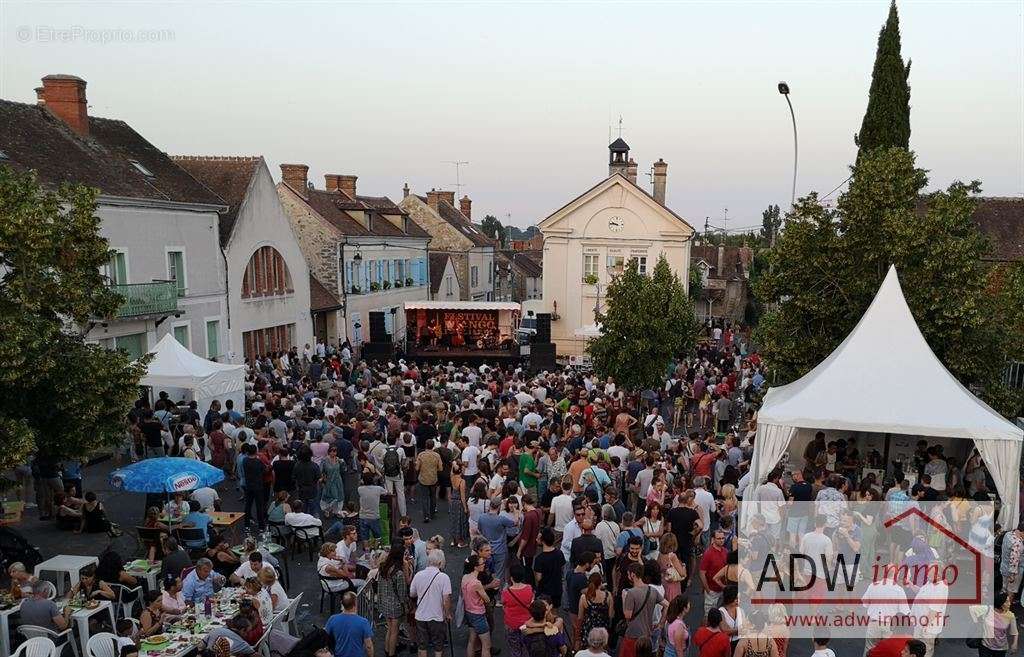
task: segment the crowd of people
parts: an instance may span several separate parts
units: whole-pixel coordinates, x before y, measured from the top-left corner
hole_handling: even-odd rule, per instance
[[[853,441],[814,439],[795,468],[774,470],[765,481],[749,481],[759,401],[767,382],[762,366],[743,330],[717,326],[692,356],[672,362],[661,386],[641,391],[624,390],[612,379],[577,370],[532,372],[516,367],[359,361],[347,343],[336,349],[320,344],[249,360],[245,409],[217,402],[201,417],[194,403],[181,406],[162,394],[151,409],[142,401],[131,414],[123,459],[175,455],[210,461],[236,485],[251,531],[274,530],[317,542],[316,568],[324,588],[341,595],[342,610],[325,625],[336,657],[374,654],[372,624],[357,613],[357,592],[372,586],[375,616],[384,620],[383,655],[392,657],[405,648],[440,657],[452,640],[451,628],[465,628],[467,656],[498,655],[495,633],[501,627],[505,651],[513,657],[561,656],[776,657],[798,654],[832,657],[828,637],[820,636],[805,654],[794,651],[781,605],[747,617],[739,606],[739,589],[749,575],[740,559],[739,507],[741,502],[881,500],[897,503],[987,495],[987,476],[976,453],[962,468],[927,443],[918,447],[918,483],[911,490],[897,471],[892,482],[857,476],[864,461]],[[272,555],[255,549],[243,563],[201,517],[217,503],[206,490],[178,500],[190,526],[204,529],[204,546],[179,546],[169,537],[153,548],[170,576],[164,594],[189,599],[215,591],[222,579],[252,588],[253,597],[270,596],[272,610],[287,602]],[[824,536],[832,549],[856,549],[869,540],[877,518],[774,515],[770,510],[754,516],[756,541],[743,545],[756,554]],[[1000,538],[1003,599],[1001,630],[981,642],[980,655],[998,655],[1016,647],[1016,624],[1009,609],[1024,579],[1024,525]],[[934,636],[870,636],[863,654],[924,657],[935,653]],[[182,547],[201,547],[207,552],[184,581],[173,575],[194,564]],[[445,569],[453,557],[463,564],[455,582]],[[152,508],[147,526],[162,528]],[[701,620],[693,626],[686,620],[692,608]],[[965,524],[992,522],[973,516]]]

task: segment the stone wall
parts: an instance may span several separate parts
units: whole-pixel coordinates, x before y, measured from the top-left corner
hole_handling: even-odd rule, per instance
[[[399,205],[404,210],[409,213],[411,219],[425,231],[431,235],[429,247],[431,251],[440,252],[447,252],[451,257],[459,278],[460,288],[459,300],[470,300],[469,288],[470,280],[469,272],[468,251],[473,248],[473,244],[446,221],[441,218],[425,203],[416,196],[411,194],[404,198]]]
[[[301,250],[309,267],[310,272],[330,290],[340,297],[337,262],[340,233],[311,212],[305,202],[298,198],[290,188],[279,184],[277,190],[283,206]]]

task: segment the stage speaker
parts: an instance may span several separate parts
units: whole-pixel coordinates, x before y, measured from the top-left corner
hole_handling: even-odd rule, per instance
[[[370,331],[370,343],[388,343],[392,342],[391,335],[386,331],[385,312],[378,312],[374,311],[369,313]]]
[[[535,342],[530,346],[529,365],[529,370],[534,373],[545,370],[552,371],[556,368],[556,345],[550,342],[542,343]]]
[[[551,339],[551,317],[550,313],[538,313],[536,316],[536,334],[533,339],[534,344],[539,343],[550,343]]]
[[[364,343],[361,348],[361,359],[368,361],[373,361],[375,360],[385,362],[394,358],[394,345],[390,342],[371,342],[369,343]]]

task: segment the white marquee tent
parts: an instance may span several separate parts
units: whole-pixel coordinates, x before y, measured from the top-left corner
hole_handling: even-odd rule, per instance
[[[222,406],[227,399],[232,399],[236,409],[244,409],[244,366],[218,363],[199,357],[182,345],[169,332],[156,345],[146,373],[140,383],[153,389],[154,393],[166,391],[174,401],[184,397],[197,401],[199,415],[204,416],[214,399],[220,400]]]
[[[1023,430],[1008,421],[965,388],[944,367],[927,344],[906,303],[895,268],[891,267],[872,303],[851,333],[828,357],[798,381],[769,390],[759,413],[750,483],[755,486],[773,469],[794,439],[807,444],[817,430],[838,430],[973,439],[994,481],[1002,502],[1000,521],[1004,527],[1015,527],[1019,517],[1020,464]]]

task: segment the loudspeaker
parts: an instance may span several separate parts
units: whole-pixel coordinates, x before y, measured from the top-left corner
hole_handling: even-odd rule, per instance
[[[391,335],[386,331],[385,312],[378,312],[374,311],[369,313],[370,331],[370,343],[391,343]]]
[[[551,317],[550,313],[538,313],[536,316],[536,334],[533,339],[534,344],[539,343],[550,343],[551,331]]]
[[[553,371],[556,367],[556,345],[550,342],[540,343],[535,343],[531,344],[529,359],[529,368],[531,372],[538,372],[544,370]]]
[[[389,342],[371,342],[369,343],[364,343],[361,348],[361,359],[368,361],[387,361],[394,358],[394,345]]]

